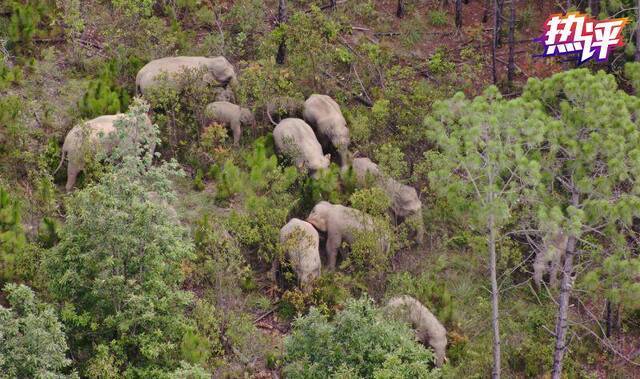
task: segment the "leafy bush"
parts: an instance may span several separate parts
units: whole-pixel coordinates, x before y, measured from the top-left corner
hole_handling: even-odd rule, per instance
[[[438,378],[438,370],[429,369],[433,362],[433,354],[415,341],[413,331],[405,324],[396,320],[385,319],[369,298],[365,297],[359,300],[349,300],[342,311],[331,321],[316,308],[312,308],[309,314],[294,321],[292,334],[285,340],[284,373],[289,378],[324,378],[328,377],[341,378]]]
[[[12,85],[21,83],[23,79],[23,72],[21,68],[17,66],[11,67],[11,68],[4,63],[0,59],[0,90],[3,90],[7,88]]]
[[[10,281],[23,277],[24,270],[21,266],[25,258],[27,251],[28,243],[21,222],[21,211],[18,201],[12,198],[4,188],[0,187],[0,281]]]
[[[357,190],[352,194],[349,201],[350,201],[352,207],[374,216],[384,217],[386,214],[391,204],[391,200],[385,191],[378,187],[371,187],[373,188],[368,188]]]
[[[55,299],[64,304],[63,320],[71,331],[73,352],[88,369],[95,369],[111,362],[125,375],[156,375],[160,372],[168,372],[178,366],[179,344],[188,328],[188,321],[185,316],[186,307],[191,301],[191,294],[181,290],[183,261],[192,257],[194,247],[187,238],[187,231],[181,226],[168,202],[173,198],[169,178],[181,174],[172,163],[151,167],[150,154],[140,159],[139,154],[142,148],[120,144],[113,150],[116,166],[105,174],[100,182],[75,193],[68,199],[66,223],[61,227],[59,244],[45,254],[44,268],[51,293]],[[132,113],[116,127],[121,134],[131,133],[134,127],[141,134],[147,126],[142,117],[145,107],[134,107]]]
[[[71,362],[66,356],[67,350],[67,345],[62,323],[59,320],[53,307],[47,304],[41,303],[36,299],[33,291],[25,285],[7,284],[3,289],[8,301],[10,309],[0,305],[0,358],[0,370],[3,376],[18,378],[55,378],[78,377],[74,375],[64,375]]]
[[[145,98],[148,99],[154,112],[154,120],[160,127],[162,141],[165,148],[165,156],[178,157],[187,161],[197,164],[201,131],[204,121],[204,110],[209,103],[215,100],[215,92],[212,87],[206,84],[201,80],[204,69],[187,69],[175,78],[176,84],[172,83],[166,75],[161,75],[157,80],[157,84],[145,91]]]
[[[125,111],[129,107],[130,96],[126,89],[119,87],[116,82],[116,61],[111,61],[102,68],[102,71],[98,78],[90,81],[88,88],[82,99],[77,103],[82,117],[89,118],[93,118],[101,115],[114,114]]]
[[[429,24],[436,27],[445,26],[449,23],[449,20],[446,12],[442,10],[432,10],[428,12],[427,16]]]

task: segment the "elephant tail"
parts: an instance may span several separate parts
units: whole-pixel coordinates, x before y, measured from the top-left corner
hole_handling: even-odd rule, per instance
[[[273,110],[273,105],[271,104],[267,104],[266,112],[269,119],[271,123],[275,126],[277,126],[277,124],[273,119],[271,114],[272,108]]]
[[[66,151],[63,149],[62,151],[61,158],[60,162],[58,166],[53,173],[54,176],[62,166],[63,163],[65,159]]]

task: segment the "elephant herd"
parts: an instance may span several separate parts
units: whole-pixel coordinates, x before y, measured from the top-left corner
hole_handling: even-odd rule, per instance
[[[276,149],[283,156],[291,160],[297,168],[313,176],[328,168],[331,162],[331,151],[336,153],[336,159],[343,170],[352,169],[360,186],[375,184],[384,190],[391,200],[390,212],[398,222],[412,216],[418,222],[415,239],[422,243],[421,202],[415,189],[403,184],[384,174],[380,168],[368,158],[362,157],[353,158],[349,150],[350,138],[346,120],[336,102],[327,95],[313,94],[299,107],[302,118],[289,117],[274,123],[268,108],[267,113],[275,126],[273,133]],[[301,288],[307,291],[315,278],[319,277],[321,270],[319,233],[326,234],[327,265],[329,270],[335,270],[338,253],[343,243],[351,244],[358,231],[373,231],[381,249],[388,250],[388,238],[374,230],[374,220],[370,215],[355,209],[323,201],[315,205],[306,220],[292,218],[280,231],[280,241],[285,255],[297,276]],[[179,76],[186,70],[203,70],[201,80],[208,85],[217,86],[216,100],[204,108],[204,127],[215,122],[230,128],[235,146],[239,144],[243,128],[255,127],[256,122],[253,113],[247,108],[234,104],[234,89],[238,84],[238,79],[234,68],[225,57],[169,57],[153,60],[140,69],[136,77],[136,92],[143,97],[153,86],[162,85],[178,86]],[[89,152],[95,154],[99,150],[108,153],[114,148],[115,140],[109,136],[116,131],[114,123],[122,114],[101,116],[76,126],[69,131],[64,141],[59,169],[66,157],[68,161],[66,190],[70,191],[74,187],[78,174],[84,169]],[[442,365],[446,343],[446,332],[431,312],[416,300],[407,296],[392,298],[386,307],[392,310],[404,309],[404,319],[413,325],[419,339],[435,349],[437,365]],[[145,115],[147,124],[153,123],[149,117]],[[152,153],[155,146],[150,146]]]

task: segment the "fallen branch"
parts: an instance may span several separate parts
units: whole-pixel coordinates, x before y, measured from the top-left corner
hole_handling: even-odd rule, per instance
[[[276,311],[278,307],[277,306],[275,307],[263,314],[253,321],[254,324],[257,323],[271,314]]]

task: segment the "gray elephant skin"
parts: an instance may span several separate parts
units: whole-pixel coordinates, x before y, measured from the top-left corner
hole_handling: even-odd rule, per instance
[[[236,73],[234,68],[225,57],[220,56],[216,57],[200,57],[178,56],[176,57],[169,57],[153,60],[148,63],[140,69],[136,77],[136,88],[139,94],[143,94],[151,87],[157,84],[158,78],[165,72],[168,76],[169,83],[173,83],[176,77],[188,69],[195,69],[206,68],[206,73],[202,79],[209,84],[213,84],[216,82],[224,86],[228,85],[235,86],[237,83]]]
[[[326,169],[330,163],[330,154],[323,155],[322,148],[315,135],[312,129],[307,123],[300,119],[292,118],[288,118],[281,121],[275,128],[273,132],[274,141],[277,149],[281,154],[290,158],[299,169],[307,169],[313,174],[322,169]]]
[[[413,187],[402,184],[390,177],[385,176],[376,164],[366,157],[353,158],[352,167],[358,183],[360,186],[377,185],[384,190],[391,200],[391,210],[396,221],[405,219],[409,217],[414,218],[416,222],[416,241],[422,244],[423,240],[424,229],[422,217],[422,204],[418,196],[417,192]]]
[[[446,360],[446,347],[447,343],[446,330],[442,324],[437,319],[426,307],[413,297],[404,295],[391,298],[387,304],[386,309],[410,324],[415,331],[418,340],[425,345],[429,346],[434,350],[436,366],[441,367]]]
[[[293,217],[280,231],[280,243],[285,252],[285,256],[290,263],[297,277],[299,286],[303,291],[308,293],[311,288],[311,283],[321,275],[321,261],[319,251],[319,236],[317,230],[308,222]]]
[[[101,116],[81,124],[77,125],[70,130],[65,139],[62,149],[62,154],[60,164],[56,171],[61,167],[66,157],[68,161],[66,190],[69,191],[74,187],[78,175],[85,167],[87,157],[94,156],[99,152],[110,153],[116,144],[117,140],[109,135],[116,130],[114,123],[117,119],[124,116],[123,114]],[[151,120],[145,114],[145,123],[151,126]],[[155,146],[151,146],[152,153]]]
[[[303,119],[312,126],[318,135],[319,140],[325,145],[329,143],[334,147],[340,156],[340,163],[344,168],[349,162],[349,153],[348,149],[350,142],[349,130],[346,125],[346,121],[342,114],[339,105],[330,97],[326,95],[313,94],[304,102]]]
[[[255,119],[252,112],[248,109],[226,101],[217,101],[207,105],[204,112],[205,118],[203,127],[207,126],[213,122],[217,122],[231,129],[233,136],[234,145],[238,145],[242,134],[242,127],[248,127],[255,128]]]
[[[357,232],[371,231],[375,231],[375,222],[371,216],[356,209],[336,204],[332,204],[326,201],[322,201],[315,205],[307,219],[307,221],[320,231],[327,234],[326,246],[327,258],[327,266],[329,270],[334,270],[336,266],[337,254],[343,242],[350,244],[354,242]],[[388,251],[388,240],[384,235],[380,235],[379,240],[380,248],[384,251]]]

